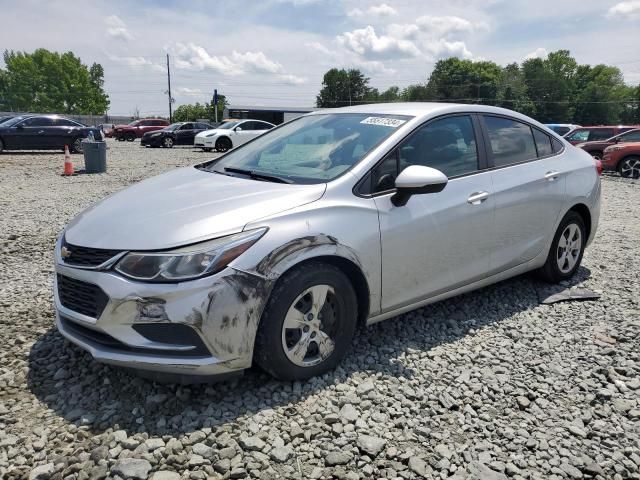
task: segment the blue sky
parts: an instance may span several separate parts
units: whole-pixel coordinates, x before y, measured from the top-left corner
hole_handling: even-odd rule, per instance
[[[502,65],[562,48],[570,50],[580,63],[618,65],[628,83],[640,83],[640,0],[427,0],[280,0],[192,1],[162,0],[91,2],[51,0],[45,1],[23,0],[3,3],[3,27],[0,31],[0,48],[30,51],[39,47],[77,53],[85,63],[100,62],[105,68],[106,87],[111,99],[111,114],[167,114],[165,54],[170,53],[173,95],[177,104],[210,100],[214,88],[227,95],[232,104],[313,106],[324,72],[331,67],[360,68],[371,78],[371,84],[380,89],[425,81],[438,58],[457,57],[493,60]]]

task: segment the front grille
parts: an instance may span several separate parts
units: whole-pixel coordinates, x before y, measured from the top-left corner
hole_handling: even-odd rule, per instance
[[[80,341],[87,342],[91,344],[103,346],[115,350],[132,353],[143,354],[149,354],[167,357],[207,357],[211,354],[206,348],[199,337],[192,328],[185,325],[168,324],[158,324],[153,326],[160,327],[163,325],[167,326],[167,332],[172,327],[180,329],[190,329],[197,340],[195,344],[196,348],[188,351],[164,350],[137,347],[133,347],[125,344],[119,340],[103,332],[94,330],[79,324],[61,315],[60,320],[64,329]],[[135,325],[133,329],[138,330]],[[191,333],[186,335],[191,337]],[[180,343],[175,341],[173,343]]]
[[[63,256],[64,263],[68,265],[75,266],[97,267],[118,254],[122,252],[120,250],[100,249],[96,248],[84,247],[70,244],[64,239],[61,247],[66,249],[67,256]]]
[[[109,299],[105,292],[101,288],[96,285],[88,283],[69,277],[63,275],[57,274],[57,285],[60,302],[64,307],[76,312],[92,318],[99,318],[107,304]]]

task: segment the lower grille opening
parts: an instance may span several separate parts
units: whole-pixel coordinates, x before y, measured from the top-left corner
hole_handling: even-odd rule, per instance
[[[176,335],[171,340],[163,343],[168,343],[182,345],[193,345],[197,348],[185,351],[164,350],[134,347],[128,346],[115,338],[105,333],[94,330],[79,324],[61,315],[60,320],[64,328],[75,337],[84,342],[92,344],[95,346],[103,346],[114,350],[131,353],[154,355],[166,357],[193,357],[198,358],[212,356],[196,332],[190,327],[186,325],[168,324],[141,324],[133,327],[136,331],[150,340],[160,342],[160,340],[155,340],[147,335],[147,330],[157,329],[163,338],[171,334],[172,330]],[[150,327],[148,328],[143,328],[144,334],[138,331],[138,327]],[[184,343],[188,339],[194,339],[193,343]],[[184,329],[190,330],[191,334],[187,333]]]
[[[62,275],[57,274],[57,285],[60,302],[64,307],[92,318],[99,318],[107,304],[109,299],[105,292],[101,288],[96,285]]]

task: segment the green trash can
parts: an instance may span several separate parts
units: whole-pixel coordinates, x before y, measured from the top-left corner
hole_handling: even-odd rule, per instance
[[[83,141],[83,150],[85,166],[85,172],[89,174],[92,173],[102,173],[106,172],[106,154],[107,146],[105,141]]]

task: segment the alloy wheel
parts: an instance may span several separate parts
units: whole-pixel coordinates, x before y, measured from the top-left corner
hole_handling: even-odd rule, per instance
[[[565,274],[569,272],[574,268],[580,257],[582,246],[582,235],[580,227],[574,223],[570,223],[562,233],[558,241],[557,255],[556,258],[557,264],[560,271]]]
[[[334,289],[328,285],[315,285],[302,292],[294,301],[288,310],[282,327],[282,344],[285,354],[289,360],[297,366],[308,367],[318,364],[327,359],[333,352],[335,348],[335,338],[337,330],[337,308]]]
[[[172,138],[170,137],[165,137],[163,140],[163,146],[166,148],[172,148],[174,143]]]
[[[623,161],[620,167],[620,173],[622,177],[628,178],[632,178],[636,179],[640,178],[640,158],[632,157],[633,158],[628,158]]]
[[[83,152],[83,144],[82,139],[78,138],[79,139],[74,140],[72,147],[74,152],[78,152],[79,153]]]

